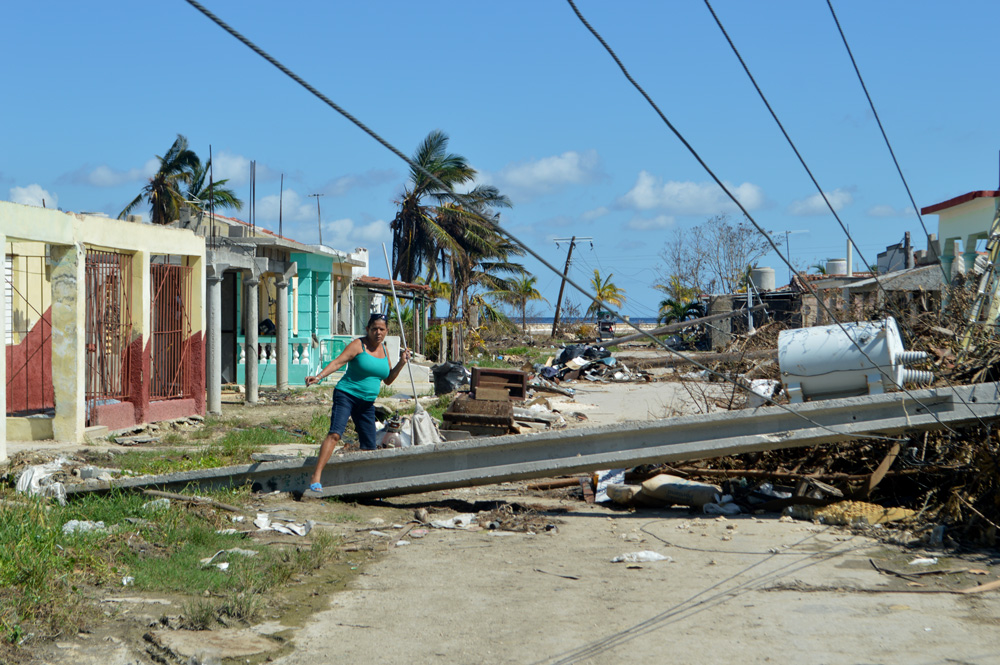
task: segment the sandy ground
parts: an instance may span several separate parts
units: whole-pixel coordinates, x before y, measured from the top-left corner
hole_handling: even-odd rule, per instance
[[[873,557],[882,567],[911,572],[916,555],[837,528],[802,522],[781,522],[776,515],[716,519],[675,510],[628,513],[566,499],[549,503],[549,507],[567,509],[555,531],[504,535],[483,531],[434,530],[378,561],[291,637],[295,652],[275,661],[284,665],[302,665],[320,662],[393,663],[557,664],[611,662],[901,664],[1000,663],[1000,591],[968,596],[940,592],[995,579],[1000,569],[984,561],[939,560],[939,566],[989,569],[988,577],[966,573],[935,577],[920,587],[878,573],[868,561]],[[407,502],[426,504],[444,499],[472,501],[499,498],[539,503],[539,498],[519,497],[520,486],[498,486],[407,498]],[[631,565],[611,562],[618,554],[653,550],[673,560]]]
[[[530,663],[540,665],[631,662],[750,664],[762,663],[897,664],[963,663],[982,665],[1000,663],[1000,590],[962,596],[951,592],[1000,579],[1000,559],[995,552],[958,558],[942,552],[900,547],[837,527],[779,520],[775,514],[718,519],[681,510],[624,511],[585,503],[568,491],[530,492],[525,482],[393,498],[362,507],[338,502],[277,500],[271,509],[292,517],[314,519],[343,536],[383,540],[386,553],[365,564],[346,590],[328,594],[322,589],[303,620],[274,620],[252,627],[256,634],[284,639],[283,648],[245,657],[230,646],[213,651],[208,638],[195,634],[193,652],[177,651],[171,663],[201,664],[269,661],[289,665],[335,662],[368,663]],[[578,382],[575,401],[552,397],[555,407],[587,414],[583,427],[704,411],[727,392],[718,383],[686,388],[674,381],[637,384],[595,384]],[[430,509],[435,519],[484,506],[484,502],[531,505],[556,528],[529,533],[432,529],[406,522],[417,508]],[[39,655],[42,663],[152,663],[143,643],[109,637],[70,640]],[[973,569],[986,574],[963,572],[918,578],[920,585],[876,572],[869,560],[884,568],[907,572],[929,570],[908,563],[923,553],[940,557],[930,569]],[[611,563],[615,556],[644,550],[656,551],[672,560],[637,564]],[[338,525],[336,514],[355,510],[365,521]],[[409,527],[405,545],[392,546]],[[237,642],[248,642],[242,633],[231,634]]]

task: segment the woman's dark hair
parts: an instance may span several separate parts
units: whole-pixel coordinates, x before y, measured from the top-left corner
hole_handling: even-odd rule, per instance
[[[370,317],[368,322],[366,328],[370,327],[374,322],[378,320],[387,321],[387,315],[380,313],[373,313]]]

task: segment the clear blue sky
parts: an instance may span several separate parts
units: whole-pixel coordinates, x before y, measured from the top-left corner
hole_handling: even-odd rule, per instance
[[[624,313],[646,317],[656,313],[659,254],[668,235],[732,208],[706,174],[623,77],[614,63],[563,2],[276,2],[206,0],[207,6],[408,155],[429,131],[440,128],[451,137],[450,150],[461,154],[515,202],[502,224],[560,268],[567,249],[551,239],[575,234],[595,238],[575,251],[572,275],[584,283],[597,267],[627,291]],[[217,177],[228,177],[243,199],[249,198],[248,160],[257,160],[258,223],[276,230],[279,175],[285,173],[284,233],[306,243],[318,240],[314,193],[322,191],[323,242],[340,249],[369,246],[375,275],[386,275],[380,252],[408,171],[405,164],[181,0],[85,3],[38,0],[6,4],[0,54],[4,95],[0,110],[0,198],[116,215],[138,191],[179,132],[205,160],[212,145]],[[720,178],[741,188],[757,221],[770,231],[804,231],[789,236],[792,260],[800,268],[845,253],[845,237],[831,215],[814,206],[815,190],[769,116],[705,6],[697,2],[614,2],[579,0],[580,9]],[[994,126],[1000,91],[991,78],[1000,5],[994,2],[838,2],[835,8],[919,207],[973,190],[997,188],[999,140]],[[713,6],[817,178],[836,203],[868,261],[909,230],[922,248],[922,233],[824,1],[754,3],[718,0]],[[526,257],[544,295],[554,304],[559,277]],[[764,258],[782,281],[788,271],[776,256]],[[924,221],[936,233],[935,215]]]

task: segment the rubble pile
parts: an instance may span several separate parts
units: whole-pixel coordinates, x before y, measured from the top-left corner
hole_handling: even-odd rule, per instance
[[[545,363],[533,365],[533,370],[538,378],[556,383],[569,382],[581,379],[593,382],[614,382],[647,381],[651,380],[650,375],[644,371],[631,369],[617,359],[603,346],[580,345],[565,346],[559,354]]]

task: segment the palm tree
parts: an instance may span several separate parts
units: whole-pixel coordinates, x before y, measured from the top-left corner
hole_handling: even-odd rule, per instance
[[[606,304],[613,305],[620,308],[626,299],[625,291],[612,282],[613,273],[602,280],[599,270],[595,269],[593,278],[590,283],[593,293],[597,300],[592,302],[586,313],[587,316],[599,314],[601,306],[597,301],[601,301]]]
[[[183,197],[185,202],[202,211],[208,211],[211,205],[215,208],[232,208],[238,211],[242,209],[243,203],[236,195],[235,191],[224,186],[229,180],[224,179],[211,183],[211,188],[206,180],[211,168],[211,158],[204,166],[197,162],[190,170],[190,179],[187,184]]]
[[[430,288],[429,296],[430,310],[430,318],[436,318],[436,307],[438,299],[450,299],[451,291],[451,286],[448,282],[439,280],[434,277],[427,278],[429,279],[418,278],[416,283],[422,283],[427,284]]]
[[[476,172],[462,156],[447,152],[448,136],[438,129],[428,134],[412,157],[412,161],[423,169],[411,168],[408,183],[398,204],[399,208],[391,225],[393,236],[393,277],[411,283],[420,271],[425,261],[434,261],[438,250],[451,251],[455,246],[455,240],[439,226],[435,206],[425,204],[424,199],[429,198],[440,204],[453,196],[455,186],[469,183],[474,179]]]
[[[657,322],[668,324],[674,322],[681,322],[702,317],[704,314],[704,308],[699,302],[688,302],[678,301],[668,298],[661,301],[659,305],[659,313]]]
[[[514,305],[520,310],[522,322],[522,332],[526,332],[526,307],[528,302],[534,300],[542,300],[548,302],[540,293],[535,286],[537,277],[524,274],[517,278],[510,280],[510,289],[506,291],[495,291],[488,294],[504,302]]]
[[[143,188],[137,197],[122,210],[117,218],[124,219],[145,199],[150,206],[151,214],[150,221],[154,224],[168,224],[177,219],[180,205],[183,200],[180,190],[181,183],[190,183],[192,170],[200,165],[200,161],[195,153],[188,149],[188,140],[182,135],[178,134],[177,138],[163,157],[157,156],[160,166],[156,173]]]

